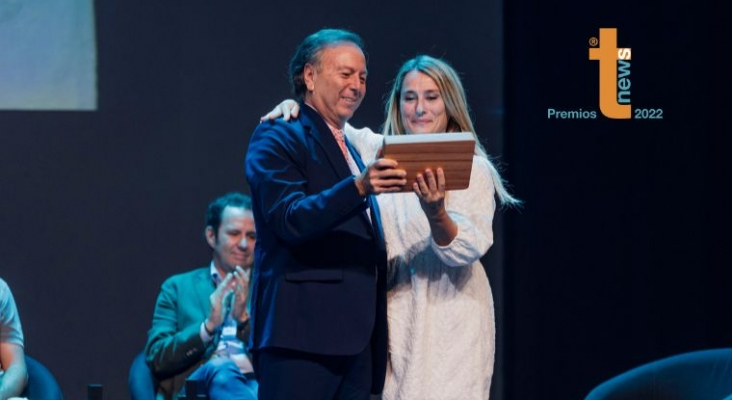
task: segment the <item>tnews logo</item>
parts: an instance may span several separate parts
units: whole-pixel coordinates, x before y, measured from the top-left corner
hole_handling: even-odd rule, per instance
[[[663,110],[659,108],[652,109],[644,108],[633,108],[631,102],[631,48],[618,48],[617,41],[617,28],[600,28],[599,39],[595,37],[590,37],[589,61],[598,61],[599,69],[599,110],[604,117],[612,119],[663,119]],[[598,113],[594,110],[560,110],[549,108],[547,114],[547,119],[597,119]]]

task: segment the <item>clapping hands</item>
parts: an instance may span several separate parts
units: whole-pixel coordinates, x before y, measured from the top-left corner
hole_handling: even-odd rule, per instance
[[[228,273],[224,279],[219,284],[216,289],[210,296],[210,310],[209,315],[205,322],[206,331],[212,332],[222,325],[225,319],[227,310],[238,323],[242,323],[248,319],[247,305],[249,289],[249,273],[239,266],[236,266],[234,270]]]

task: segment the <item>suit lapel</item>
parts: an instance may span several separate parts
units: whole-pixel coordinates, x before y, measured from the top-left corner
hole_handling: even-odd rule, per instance
[[[196,278],[194,282],[194,287],[196,302],[199,307],[201,316],[201,320],[207,318],[210,307],[210,296],[215,289],[214,283],[210,273],[210,267],[201,270],[201,273]],[[205,356],[206,360],[213,352],[217,348],[220,337],[218,333],[214,335],[213,339],[206,347]]]
[[[329,163],[341,179],[351,176],[352,173],[334,136],[330,129],[321,116],[313,109],[304,103],[300,103],[300,107],[302,114],[302,123],[306,133],[314,139],[323,150]]]
[[[300,107],[302,114],[302,124],[305,130],[322,148],[330,164],[341,179],[344,179],[353,175],[353,174],[332,132],[321,116],[312,108],[304,103],[300,103]],[[364,169],[363,163],[361,162],[357,152],[351,147],[346,137],[346,142],[352,157],[354,157],[360,171]],[[374,229],[374,225],[365,211],[360,214],[362,219],[369,228]]]
[[[205,268],[196,278],[194,284],[194,288],[196,301],[204,318],[207,317],[210,306],[210,296],[215,288],[208,268]]]

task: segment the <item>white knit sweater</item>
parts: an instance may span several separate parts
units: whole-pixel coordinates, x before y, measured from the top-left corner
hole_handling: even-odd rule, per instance
[[[458,236],[448,246],[438,246],[432,239],[427,220],[414,193],[385,194],[377,196],[383,224],[389,260],[388,326],[389,330],[389,363],[383,396],[383,400],[488,400],[494,361],[495,343],[494,307],[490,285],[480,259],[493,243],[492,223],[495,206],[493,182],[487,160],[481,157],[474,157],[469,189],[448,192],[446,203],[448,213],[458,226]],[[372,161],[381,145],[383,137],[366,128],[359,131],[348,125],[344,132],[366,163]]]

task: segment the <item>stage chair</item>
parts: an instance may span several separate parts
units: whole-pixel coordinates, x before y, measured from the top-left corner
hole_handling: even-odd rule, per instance
[[[25,357],[28,376],[28,382],[20,397],[25,397],[31,400],[63,400],[63,396],[59,385],[52,373],[42,363],[27,355]]]
[[[732,399],[732,348],[715,349],[702,350],[684,353],[643,364],[608,380],[595,387],[584,400],[713,400]]]
[[[144,352],[140,352],[134,358],[130,366],[128,377],[128,389],[132,400],[155,400],[156,395],[157,381],[145,361],[145,356]]]

